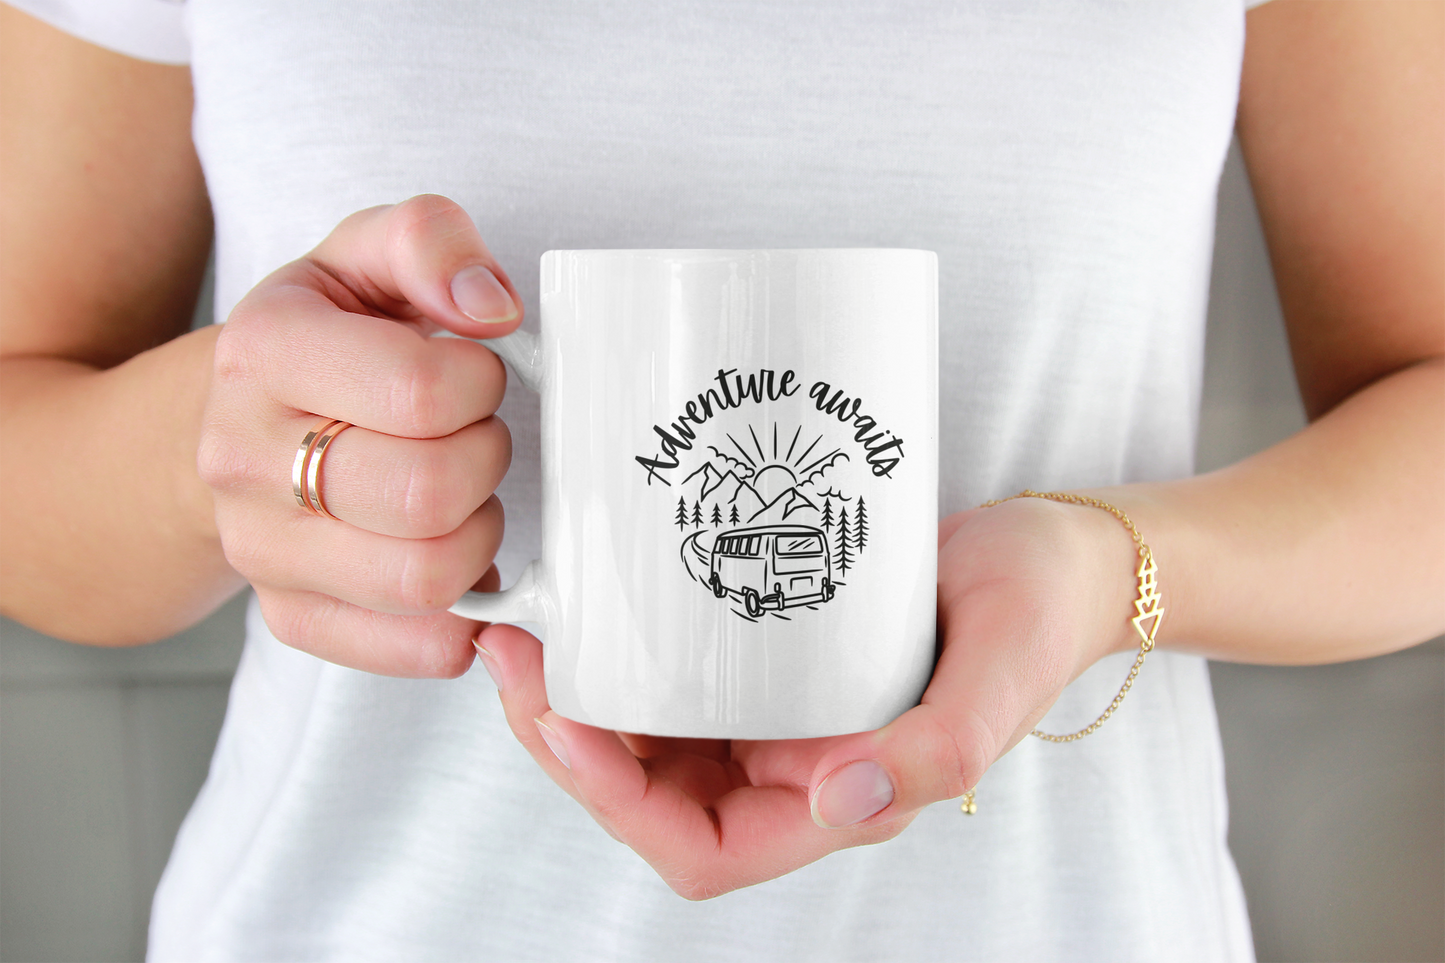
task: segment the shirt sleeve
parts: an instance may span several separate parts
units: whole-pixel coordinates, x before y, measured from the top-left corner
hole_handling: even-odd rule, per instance
[[[135,58],[166,64],[179,65],[189,63],[190,51],[183,0],[6,0],[15,7],[75,37]]]

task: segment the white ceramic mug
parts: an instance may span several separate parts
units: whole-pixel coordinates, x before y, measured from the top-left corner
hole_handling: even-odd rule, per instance
[[[937,498],[937,261],[932,251],[844,250],[551,251],[542,257],[540,339],[522,332],[487,342],[542,399],[543,552],[510,590],[467,594],[451,610],[470,619],[542,623],[547,697],[553,709],[568,718],[608,729],[667,736],[761,739],[812,737],[876,729],[918,703],[935,657]]]

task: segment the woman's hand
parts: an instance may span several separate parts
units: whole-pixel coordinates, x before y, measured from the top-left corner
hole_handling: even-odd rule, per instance
[[[267,624],[280,640],[330,661],[373,672],[405,676],[457,676],[471,665],[476,624],[445,611],[488,573],[503,532],[503,512],[493,492],[510,464],[510,435],[495,413],[505,389],[505,370],[496,355],[471,341],[429,336],[442,329],[472,338],[509,334],[520,321],[520,300],[463,209],[445,198],[424,195],[394,206],[365,210],[346,219],[315,250],[264,279],[235,307],[216,345],[214,373],[198,458],[199,473],[214,492],[217,524],[229,563],[255,586]],[[324,416],[356,426],[336,436],[325,455],[322,494],[336,521],[298,507],[291,488],[292,463],[301,440]]]
[[[839,849],[884,841],[902,832],[922,807],[971,790],[994,761],[1031,731],[1067,683],[1100,657],[1134,644],[1130,621],[1136,559],[1128,533],[1105,513],[1029,498],[950,516],[940,526],[939,621],[942,645],[935,673],[919,705],[879,731],[820,739],[749,742],[660,738],[602,730],[565,719],[549,710],[543,685],[541,645],[515,626],[488,627],[478,639],[482,660],[497,682],[511,729],[550,776],[581,803],[608,832],[637,851],[679,895],[700,900],[779,876]]]

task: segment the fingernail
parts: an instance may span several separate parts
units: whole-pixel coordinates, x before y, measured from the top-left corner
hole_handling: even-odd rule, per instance
[[[491,653],[479,644],[474,643],[480,661],[499,692],[502,688],[500,672],[494,658]]]
[[[518,314],[517,306],[497,277],[483,265],[472,265],[460,270],[451,281],[451,293],[455,304],[467,316],[480,323],[503,323],[515,319]]]
[[[557,758],[567,769],[571,769],[570,758],[565,743],[559,733],[548,726],[539,719],[533,719],[543,739]]]
[[[889,805],[894,797],[894,790],[887,774],[877,763],[865,760],[847,764],[827,775],[815,794],[811,808],[814,822],[824,828],[839,828],[853,825],[874,815]]]

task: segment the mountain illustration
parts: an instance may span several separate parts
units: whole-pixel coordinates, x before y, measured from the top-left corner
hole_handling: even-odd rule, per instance
[[[736,489],[726,501],[736,507],[741,518],[749,518],[765,508],[765,502],[753,486],[743,481],[738,481]]]
[[[797,512],[807,510],[818,512],[818,507],[794,487],[790,487],[782,492],[770,503],[762,507],[749,517],[750,522],[760,520],[775,522],[786,521]]]
[[[691,496],[699,500],[707,497],[722,481],[724,476],[713,466],[711,462],[707,462],[683,479],[680,487],[687,493],[689,486],[696,481],[699,489]]]
[[[738,504],[741,512],[745,503],[740,503],[739,496],[749,496],[761,502],[761,497],[751,485],[730,471],[703,497],[709,497],[726,504]]]
[[[750,484],[737,476],[734,471],[719,472],[712,463],[708,462],[685,478],[681,484],[685,496],[688,500],[697,502],[710,501],[729,506],[736,506],[741,517],[747,518],[762,510],[765,505],[764,500]]]

